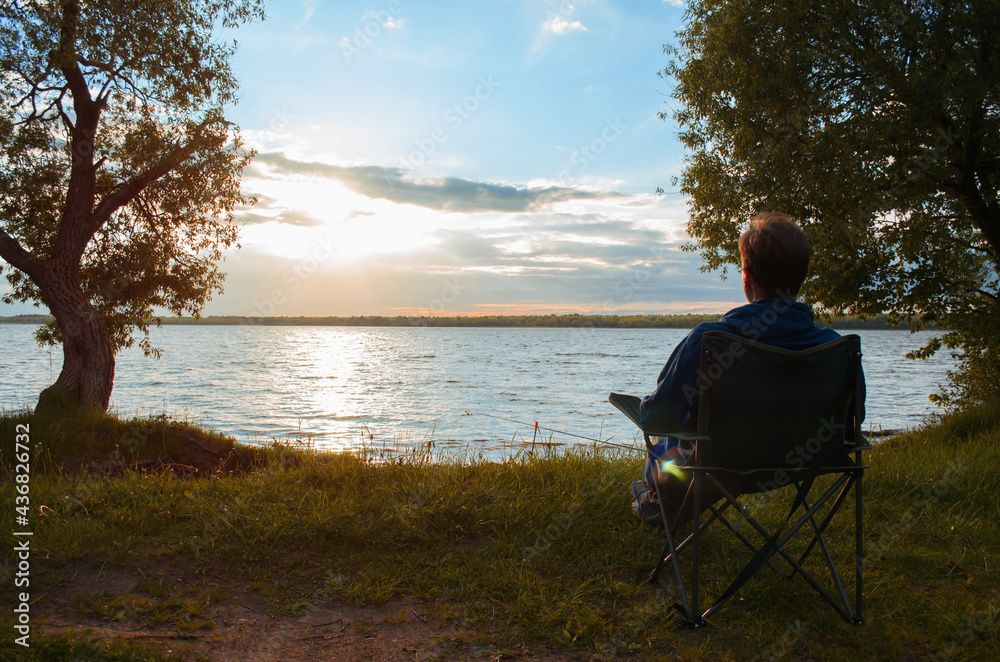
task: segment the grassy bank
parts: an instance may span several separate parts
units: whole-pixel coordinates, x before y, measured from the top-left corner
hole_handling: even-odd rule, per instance
[[[679,628],[669,585],[654,587],[642,582],[662,544],[662,531],[635,523],[628,513],[626,488],[639,472],[641,456],[596,447],[520,456],[501,462],[480,460],[433,462],[419,453],[389,462],[361,455],[297,452],[280,446],[251,452],[223,437],[164,420],[122,422],[102,416],[44,421],[18,414],[0,419],[5,481],[0,491],[1,512],[12,522],[15,491],[11,478],[15,424],[30,424],[34,469],[30,483],[32,544],[32,622],[41,629],[47,617],[47,597],[72,582],[65,568],[135,568],[139,573],[176,564],[203,576],[225,574],[227,584],[184,592],[168,589],[151,574],[140,595],[93,590],[65,608],[81,619],[98,617],[178,633],[195,631],[209,636],[223,625],[206,616],[206,607],[242,590],[261,594],[273,619],[297,612],[318,601],[379,605],[400,595],[415,596],[428,605],[428,616],[454,655],[531,656],[543,651],[600,659],[897,659],[934,660],[997,659],[1000,614],[1000,405],[948,417],[935,426],[883,442],[866,458],[866,625],[850,628],[801,582],[767,570],[718,613],[706,631]],[[157,659],[186,654],[183,641],[160,646],[90,638],[79,630],[69,637],[33,631],[31,651],[14,648],[10,609],[0,616],[0,658],[37,659]],[[718,588],[725,572],[745,552],[717,532],[706,537],[708,586]],[[851,563],[852,546],[841,527],[831,553]],[[0,593],[5,604],[14,604],[12,566],[7,565]],[[15,539],[4,533],[9,550]]]

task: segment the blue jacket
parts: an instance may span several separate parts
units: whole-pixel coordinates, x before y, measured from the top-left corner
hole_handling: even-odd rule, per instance
[[[717,322],[699,324],[677,345],[660,373],[653,393],[643,398],[640,405],[640,422],[645,429],[694,431],[698,409],[698,396],[690,397],[691,391],[695,386],[700,359],[701,335],[710,330],[722,330],[775,346],[793,350],[806,349],[838,338],[840,334],[832,329],[815,327],[812,310],[802,303],[785,301],[780,299],[763,299],[736,308],[728,312]],[[678,443],[671,438],[659,444],[658,453]],[[862,421],[864,396],[862,389]]]

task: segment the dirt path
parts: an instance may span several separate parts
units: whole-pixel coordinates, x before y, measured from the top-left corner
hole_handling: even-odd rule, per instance
[[[38,629],[48,632],[87,632],[99,639],[119,637],[149,645],[190,658],[223,662],[318,661],[365,661],[484,660],[507,659],[561,661],[585,658],[535,649],[501,652],[467,643],[462,631],[440,623],[431,613],[436,607],[411,596],[397,597],[384,604],[361,606],[320,601],[297,604],[286,614],[275,613],[275,606],[264,599],[258,590],[251,589],[218,571],[194,571],[174,563],[157,562],[138,568],[117,568],[83,561],[45,570],[39,597],[33,608]]]

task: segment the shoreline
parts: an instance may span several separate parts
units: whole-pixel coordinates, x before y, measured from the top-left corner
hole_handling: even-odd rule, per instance
[[[627,315],[605,314],[572,314],[546,315],[418,316],[207,316],[196,319],[188,317],[164,317],[157,320],[164,326],[324,326],[347,327],[432,327],[455,328],[538,328],[629,329],[640,328],[663,329],[691,329],[703,322],[717,321],[723,313],[707,314],[641,314]],[[834,319],[831,327],[837,330],[911,330],[910,325],[891,325],[885,315],[870,319],[850,318]],[[43,324],[53,321],[49,315],[17,315],[0,317],[0,324]],[[821,319],[817,319],[818,326],[827,326]],[[938,330],[932,326],[927,330]]]

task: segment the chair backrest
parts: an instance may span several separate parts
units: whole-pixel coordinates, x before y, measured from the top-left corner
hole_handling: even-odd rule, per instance
[[[771,346],[722,331],[710,331],[703,335],[698,386],[701,395],[697,431],[712,438],[707,455],[698,458],[698,463],[743,471],[783,468],[798,470],[843,463],[847,441],[852,444],[860,439],[856,408],[861,375],[860,336],[847,335],[809,349],[794,351]]]

